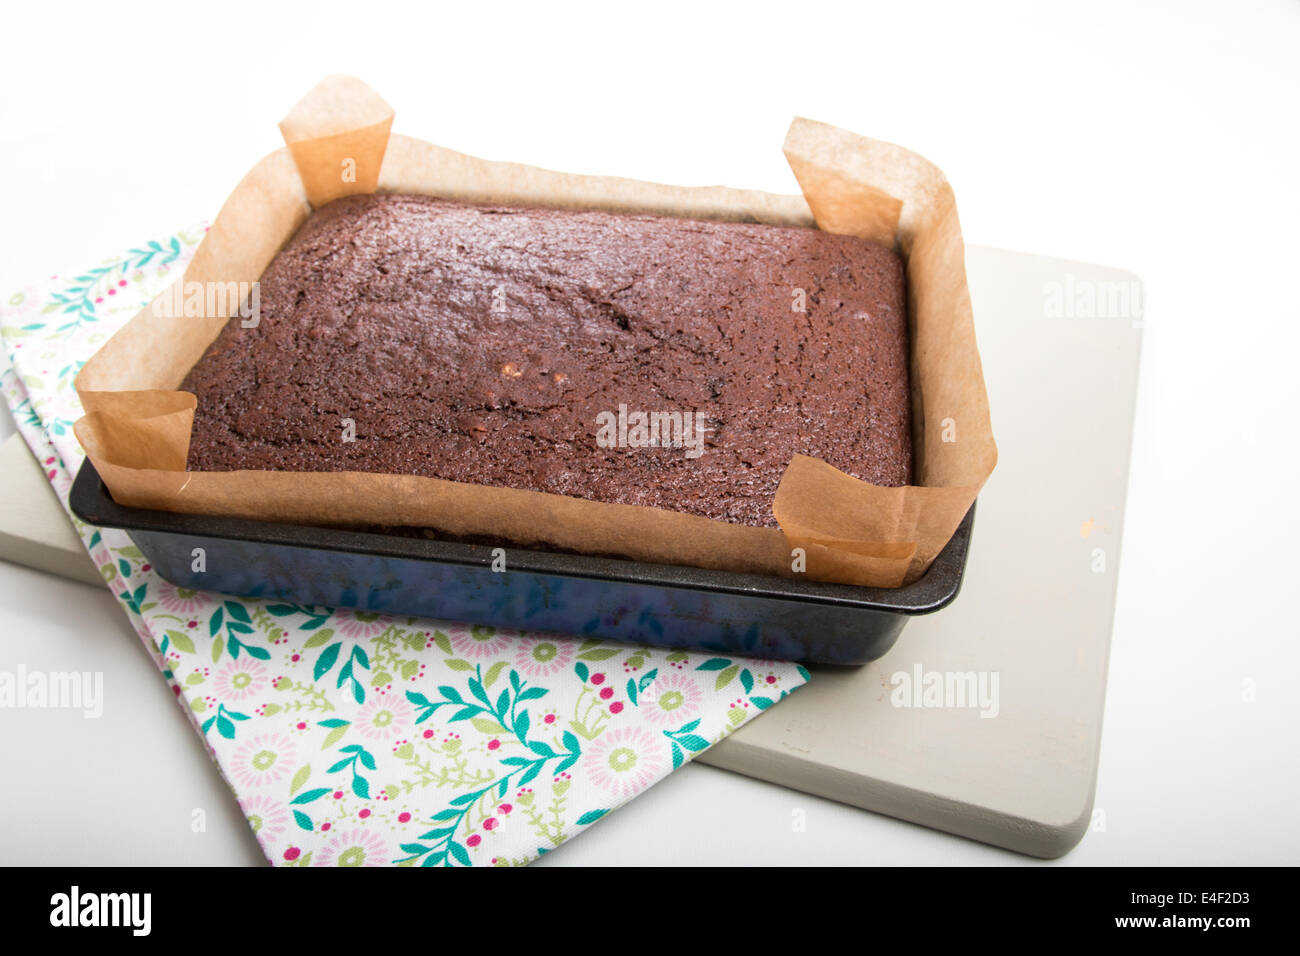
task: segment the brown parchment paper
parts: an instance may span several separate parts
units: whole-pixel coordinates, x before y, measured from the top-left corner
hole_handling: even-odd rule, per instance
[[[793,120],[784,147],[803,197],[717,187],[677,187],[609,177],[575,175],[479,159],[390,132],[394,111],[354,77],[328,77],[297,104],[280,125],[288,146],[266,157],[248,173],[225,202],[180,283],[254,282],[314,208],[347,193],[377,191],[422,193],[453,198],[808,226],[895,243],[906,263],[911,340],[916,486],[883,488],[853,478],[816,459],[798,456],[788,466],[773,502],[780,529],[746,527],[675,512],[428,478],[361,473],[201,472],[185,470],[196,398],[176,388],[239,305],[229,300],[224,314],[170,317],[146,307],[93,355],[75,382],[85,413],[75,432],[117,502],[128,506],[309,524],[423,526],[454,535],[487,536],[509,544],[556,547],[643,560],[892,588],[918,578],[948,541],[997,461],[964,269],[964,250],[953,193],[939,169],[905,149],[800,118]],[[805,571],[794,571],[793,548],[805,549]]]

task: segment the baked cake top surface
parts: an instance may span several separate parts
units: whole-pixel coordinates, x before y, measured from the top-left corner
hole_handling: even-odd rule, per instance
[[[854,476],[884,486],[911,481],[910,407],[904,276],[895,251],[864,240],[803,229],[634,215],[466,204],[422,196],[379,194],[340,199],[316,211],[274,259],[260,280],[258,326],[230,321],[181,386],[199,397],[188,465],[205,470],[253,469],[405,473],[663,508],[754,526],[775,526],[771,502],[785,467],[796,452],[817,457]],[[639,447],[638,413],[652,414],[657,444]]]

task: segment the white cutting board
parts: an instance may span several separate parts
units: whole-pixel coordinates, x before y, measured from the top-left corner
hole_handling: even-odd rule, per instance
[[[980,498],[963,592],[949,609],[910,621],[894,649],[881,660],[857,669],[815,668],[812,683],[698,758],[702,762],[1036,856],[1057,857],[1075,845],[1089,827],[1096,778],[1138,372],[1141,290],[1135,276],[1121,270],[973,246],[967,250],[968,273],[1001,461]],[[35,462],[16,435],[0,451],[0,481],[9,492],[0,502],[0,557],[81,580],[99,580]],[[920,668],[923,682],[929,675],[982,675],[986,692],[997,673],[997,716],[981,717],[981,707],[897,707],[891,679]]]

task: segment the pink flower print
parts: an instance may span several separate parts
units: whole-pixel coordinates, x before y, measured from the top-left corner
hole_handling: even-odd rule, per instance
[[[668,769],[667,749],[662,734],[640,727],[627,727],[611,730],[600,736],[582,757],[581,765],[586,776],[599,787],[618,797],[629,798],[647,787]]]
[[[255,659],[247,658],[238,660],[227,661],[218,672],[214,680],[214,687],[218,698],[225,702],[239,701],[258,696],[270,686],[267,668]]]
[[[516,642],[516,651],[514,659],[514,668],[527,678],[544,678],[569,669],[573,664],[576,654],[574,642],[569,638],[545,636],[547,637],[521,637]]]
[[[677,728],[699,716],[704,695],[694,677],[675,671],[660,673],[641,695],[639,710],[652,724],[667,728]]]
[[[355,828],[338,832],[317,854],[312,861],[312,866],[333,867],[376,867],[389,865],[392,855],[387,842],[381,835],[365,828]]]
[[[472,660],[481,660],[494,657],[508,652],[512,649],[516,632],[484,626],[475,626],[453,625],[447,629],[453,651],[457,656]]]
[[[203,608],[207,603],[209,599],[205,592],[179,587],[160,579],[157,583],[156,597],[161,607],[170,612],[178,615],[187,616]]]
[[[269,855],[280,839],[289,828],[290,822],[289,812],[282,802],[268,795],[259,794],[238,799],[239,805],[264,851]]]
[[[252,738],[237,745],[230,763],[229,770],[237,785],[251,789],[276,784],[285,778],[294,765],[296,756],[296,746],[290,738],[279,734],[264,734]]]
[[[750,659],[746,660],[737,660],[738,664],[749,669],[755,681],[755,693],[762,694],[761,687],[770,691],[782,681],[781,674],[784,669],[789,666],[788,663],[767,659]]]
[[[374,612],[356,611],[339,611],[332,623],[337,633],[346,638],[356,641],[369,640],[383,633],[392,624],[391,617]]]
[[[370,740],[385,740],[397,738],[411,727],[414,714],[409,703],[401,695],[371,693],[358,712],[353,724],[354,728],[363,736]]]

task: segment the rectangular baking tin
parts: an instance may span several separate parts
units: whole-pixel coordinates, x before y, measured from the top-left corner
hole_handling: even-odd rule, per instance
[[[162,578],[178,586],[244,596],[611,639],[653,645],[768,658],[848,665],[875,660],[891,648],[909,616],[937,611],[955,599],[962,581],[974,515],[973,505],[950,541],[920,580],[898,589],[881,589],[506,547],[506,572],[492,571],[492,547],[376,533],[146,510],[121,506],[113,500],[89,459],[81,466],[70,495],[71,511],[90,525],[124,530]],[[203,548],[203,571],[193,571],[195,548]]]

